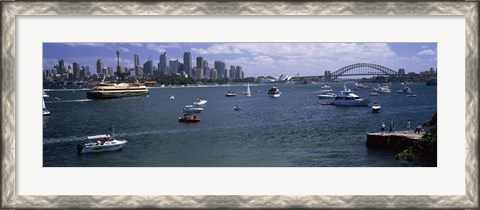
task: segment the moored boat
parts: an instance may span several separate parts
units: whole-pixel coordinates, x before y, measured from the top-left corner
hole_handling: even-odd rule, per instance
[[[109,135],[97,135],[93,136],[88,136],[87,139],[91,141],[91,142],[83,144],[78,144],[77,147],[77,152],[80,154],[89,153],[100,152],[115,151],[120,149],[125,146],[128,142],[127,140],[117,140],[112,137]]]
[[[44,92],[43,91],[42,101],[43,105],[42,109],[43,107],[42,112],[43,116],[47,116],[51,114],[49,110],[46,109],[45,100],[45,98],[47,98],[50,96],[48,95]]]
[[[206,104],[208,101],[202,98],[197,98],[195,102],[193,102],[193,105],[197,106],[201,106]]]
[[[381,105],[378,103],[373,103],[372,108],[372,112],[380,112],[381,108]]]
[[[279,87],[274,87],[276,86],[272,87],[270,90],[269,88],[268,95],[271,97],[275,98],[280,97],[281,93],[279,89],[277,88]]]
[[[341,92],[337,95],[332,103],[332,105],[341,106],[368,106],[369,102],[369,100],[362,99],[357,95],[351,92],[347,91],[346,87],[344,91],[339,91]]]
[[[224,95],[227,97],[235,97],[236,95],[236,93],[231,91],[229,91]]]
[[[332,99],[336,97],[336,94],[332,93],[323,93],[316,96],[320,99]]]
[[[385,85],[382,86],[378,85],[372,89],[374,90],[372,91],[383,93],[391,93],[391,90],[389,86]]]
[[[183,113],[199,113],[203,111],[204,109],[201,107],[197,107],[193,105],[186,105],[183,109]]]
[[[247,85],[247,90],[248,91],[244,92],[244,95],[248,97],[251,96],[250,86],[248,82]]]
[[[194,123],[199,122],[202,120],[199,117],[195,116],[191,117],[187,117],[187,114],[184,114],[184,117],[178,117],[178,121],[180,122],[189,123]]]

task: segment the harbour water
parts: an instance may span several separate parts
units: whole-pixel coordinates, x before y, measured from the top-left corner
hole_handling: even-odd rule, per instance
[[[385,122],[387,126],[393,121],[397,130],[405,130],[409,119],[413,130],[418,124],[429,120],[437,108],[437,87],[423,84],[408,84],[418,97],[408,97],[395,91],[402,89],[402,84],[392,84],[392,93],[370,96],[372,83],[368,89],[355,89],[351,83],[348,87],[361,97],[380,102],[382,107],[381,113],[372,113],[371,107],[348,107],[324,106],[320,104],[332,100],[316,98],[320,90],[320,84],[299,85],[287,84],[278,84],[282,94],[279,98],[268,97],[267,92],[273,85],[251,85],[252,97],[244,97],[241,91],[246,91],[246,85],[202,87],[151,88],[149,97],[106,100],[86,100],[86,90],[74,90],[46,91],[50,96],[45,104],[52,115],[43,117],[43,167],[50,167],[403,167],[406,162],[395,160],[393,152],[368,149],[365,145],[366,133],[380,130],[381,123]],[[77,144],[86,142],[86,136],[111,133],[113,126],[116,139],[125,139],[130,142],[119,151],[78,155],[76,149]],[[188,124],[176,121],[185,105],[192,104],[199,96],[209,101],[204,107],[204,111],[199,115],[201,122]],[[335,93],[344,88],[342,83],[329,83]],[[237,92],[237,97],[225,97],[225,93],[230,90]],[[232,108],[236,105],[242,106],[242,110],[236,111]],[[176,97],[171,101],[170,96]],[[62,99],[56,101],[54,97]]]

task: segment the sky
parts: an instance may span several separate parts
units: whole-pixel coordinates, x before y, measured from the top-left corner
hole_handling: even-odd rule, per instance
[[[140,61],[141,65],[150,58],[156,66],[159,62],[160,54],[167,52],[168,59],[176,58],[183,63],[183,52],[192,52],[192,67],[196,66],[196,57],[203,57],[212,69],[214,61],[224,61],[228,69],[230,65],[241,66],[246,77],[271,76],[277,77],[282,74],[306,76],[322,75],[328,70],[332,72],[350,64],[361,63],[371,63],[381,65],[396,71],[401,68],[405,69],[406,73],[423,71],[437,67],[437,43],[302,43],[294,42],[292,43],[43,43],[43,69],[51,69],[62,57],[67,65],[71,65],[74,61],[83,66],[90,66],[91,73],[96,73],[96,61],[101,58],[107,66],[116,67],[116,51],[120,50],[120,65],[133,69],[133,58],[136,53],[140,54]]]

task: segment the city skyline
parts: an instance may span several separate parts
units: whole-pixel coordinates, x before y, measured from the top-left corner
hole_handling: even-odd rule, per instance
[[[153,61],[153,66],[157,67],[160,60],[160,56],[166,52],[168,65],[170,59],[178,59],[179,62],[184,63],[184,57],[190,57],[190,65],[195,68],[197,64],[197,57],[202,57],[213,69],[215,61],[224,61],[227,69],[232,65],[242,67],[246,77],[269,76],[277,76],[284,74],[305,76],[316,75],[323,75],[325,71],[334,71],[344,66],[356,63],[375,63],[398,71],[401,67],[407,72],[418,72],[427,70],[432,67],[437,69],[437,43],[43,43],[43,69],[51,69],[61,59],[65,60],[65,66],[75,63],[85,66],[89,66],[91,73],[96,73],[97,60],[102,59],[104,67],[112,67],[116,70],[117,62],[116,51],[120,51],[120,65],[129,68],[135,68],[136,64],[142,66],[149,60]],[[190,52],[190,56],[185,56],[185,52]]]

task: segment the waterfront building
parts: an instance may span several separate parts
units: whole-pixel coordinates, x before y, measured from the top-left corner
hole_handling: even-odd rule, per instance
[[[138,68],[131,68],[129,71],[129,76],[131,77],[135,77],[137,74],[139,70]]]
[[[163,75],[167,74],[167,54],[165,51],[164,53],[160,55],[160,61],[158,65],[158,70],[161,72],[159,73]]]
[[[191,72],[192,68],[191,57],[191,52],[184,52],[183,57],[183,71],[191,77],[192,75],[192,70]]]
[[[324,81],[328,82],[331,81],[332,77],[331,76],[331,71],[325,71],[324,74]]]
[[[203,62],[203,70],[204,68],[203,74],[203,78],[205,78],[209,79],[209,69],[208,62],[209,61],[205,60]]]
[[[203,57],[196,57],[196,78],[198,79],[202,79],[204,75],[204,61]]]
[[[98,59],[96,63],[96,66],[97,74],[101,74],[104,67],[104,63],[102,59]]]
[[[60,59],[58,63],[58,67],[57,72],[60,74],[66,73],[64,71],[65,66],[63,58],[61,59]]]
[[[402,68],[398,70],[398,74],[401,75],[405,75],[405,70]]]
[[[214,61],[214,69],[216,70],[217,74],[216,78],[219,79],[223,79],[224,77],[225,71],[225,67],[226,67],[224,62],[222,61]]]
[[[235,69],[234,79],[243,79],[243,71],[241,66],[236,66]]]
[[[229,75],[229,70],[227,69],[225,69],[223,75],[222,79],[225,79],[230,78]]]

